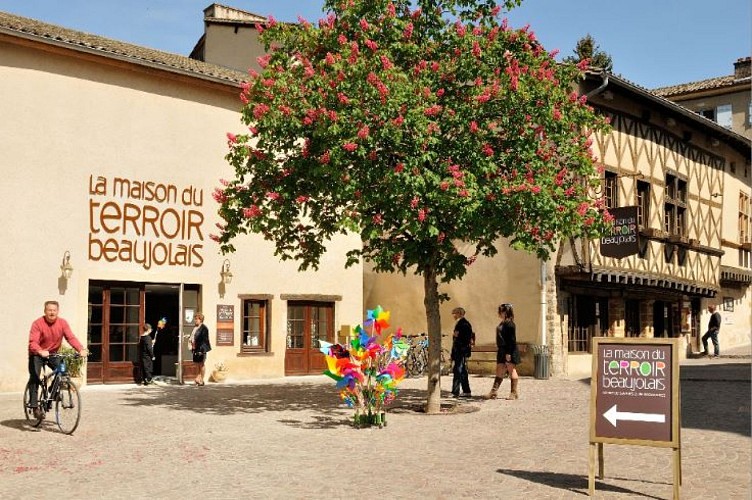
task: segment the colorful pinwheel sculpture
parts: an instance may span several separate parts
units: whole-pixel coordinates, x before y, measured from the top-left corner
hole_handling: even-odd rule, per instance
[[[385,331],[389,326],[390,313],[378,306],[373,310],[368,310],[365,326],[370,328],[370,333],[360,325],[353,328],[349,345],[335,344],[319,341],[320,349],[326,356],[327,368],[323,373],[336,381],[336,386],[343,401],[350,407],[355,409],[354,422],[356,426],[376,424],[380,427],[385,425],[386,406],[392,402],[398,393],[397,386],[405,376],[404,364],[409,345],[403,339],[401,329],[397,329],[395,333],[386,335]]]

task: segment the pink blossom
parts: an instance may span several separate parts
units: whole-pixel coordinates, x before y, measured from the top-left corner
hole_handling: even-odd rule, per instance
[[[389,69],[393,68],[393,64],[386,55],[381,55],[380,59],[382,63],[382,68],[385,70],[389,70]]]
[[[370,132],[369,126],[365,125],[359,129],[357,133],[357,136],[361,139],[365,139],[369,136]]]
[[[449,187],[449,183],[446,181],[442,181],[439,186],[442,191],[447,191]]]
[[[261,68],[265,68],[269,63],[271,58],[271,54],[265,54],[265,55],[257,57],[257,62]]]
[[[269,28],[273,27],[277,24],[277,20],[271,15],[269,15],[267,19],[267,24]]]
[[[350,103],[350,100],[344,93],[340,92],[337,95],[339,102],[346,105]]]
[[[260,209],[257,205],[252,205],[251,207],[245,208],[243,210],[243,217],[248,218],[253,218],[258,216],[262,213]]]
[[[274,201],[280,200],[281,196],[279,193],[272,191],[266,193],[266,197],[271,200]]]
[[[444,95],[445,91],[445,89],[443,88],[441,88],[436,91],[436,96],[438,97],[442,97]]]
[[[308,202],[309,197],[304,195],[299,195],[301,196],[296,197],[296,202],[299,203],[305,203],[307,200]]]
[[[584,71],[588,69],[589,65],[589,61],[590,62],[588,58],[585,58],[578,62],[576,66],[580,71]]]
[[[437,104],[435,104],[424,110],[424,115],[429,116],[434,116],[438,115],[441,111],[443,107]]]
[[[270,109],[269,106],[263,103],[259,103],[254,107],[253,112],[254,117],[258,120],[262,118]]]
[[[404,117],[402,115],[398,115],[394,120],[393,118],[393,123],[397,126],[398,126],[402,125],[404,121]]]
[[[361,18],[359,22],[360,28],[365,31],[369,29],[369,25],[366,19],[362,18]]]
[[[466,33],[466,29],[464,25],[463,25],[461,21],[457,21],[455,24],[455,29],[459,37],[464,37]]]
[[[553,111],[552,116],[555,121],[560,121],[562,118],[562,114],[559,108],[555,106],[553,109]]]
[[[484,143],[482,150],[485,155],[489,157],[494,155],[494,151],[492,147],[487,143],[485,145]]]
[[[412,208],[416,208],[418,205],[420,200],[419,199],[416,195],[415,197],[413,197],[410,203],[410,207]]]
[[[320,161],[321,164],[329,164],[330,160],[330,153],[329,151],[325,151],[321,156],[319,161]]]
[[[228,132],[227,133],[228,145],[232,146],[230,145],[237,143],[237,137],[235,134]]]
[[[479,58],[481,55],[481,49],[480,45],[477,41],[473,41],[472,53],[474,57]]]
[[[491,96],[487,93],[484,92],[483,94],[476,96],[476,100],[480,103],[484,103],[489,101]]]
[[[474,120],[470,122],[469,128],[470,132],[474,134],[478,131],[479,127],[476,121],[474,121]]]
[[[497,5],[493,8],[492,8],[490,12],[493,17],[494,15],[494,17],[498,15],[501,9],[501,7]]]
[[[462,189],[457,192],[457,196],[462,197],[460,198],[465,198],[469,196],[469,192],[465,189]]]
[[[246,97],[245,93],[240,93],[239,96],[239,98],[244,105],[247,105],[249,102],[248,98]]]
[[[403,32],[403,37],[407,39],[410,39],[412,35],[414,28],[413,23],[409,22],[406,26]]]
[[[340,34],[337,39],[339,44],[343,45],[346,44],[348,40],[347,39],[344,34]]]
[[[537,185],[535,185],[531,187],[530,191],[535,194],[537,194],[541,192],[541,187]]]
[[[342,147],[346,150],[346,151],[351,152],[355,151],[357,148],[358,147],[357,144],[350,142],[345,142]]]
[[[364,43],[371,51],[375,52],[378,50],[378,46],[377,43],[369,39],[367,39]]]
[[[581,216],[585,215],[587,212],[590,206],[588,202],[581,202],[577,209],[577,213]]]
[[[215,188],[212,194],[212,196],[215,201],[219,203],[224,203],[228,198],[225,194],[223,190],[219,188]]]
[[[422,209],[418,210],[418,218],[419,222],[423,222],[425,219],[427,214],[425,209]]]
[[[381,214],[375,214],[372,218],[372,222],[376,225],[383,225],[383,218]]]
[[[325,62],[330,65],[336,64],[335,63],[335,57],[330,53],[332,52],[327,52],[326,56],[325,57]]]
[[[394,168],[394,172],[397,173],[399,173],[403,171],[404,169],[404,164],[402,163],[398,163]]]
[[[254,126],[249,126],[248,128],[252,135],[257,135],[258,133],[258,128]]]

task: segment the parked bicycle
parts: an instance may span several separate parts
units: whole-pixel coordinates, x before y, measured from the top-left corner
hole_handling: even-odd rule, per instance
[[[50,358],[57,362],[56,369],[50,370],[45,365],[38,390],[38,404],[42,411],[35,415],[33,409],[30,405],[30,385],[27,384],[24,394],[24,409],[26,420],[31,422],[34,427],[39,427],[46,418],[46,414],[54,409],[56,422],[61,431],[66,434],[72,434],[79,424],[81,412],[81,399],[78,388],[68,373],[66,363],[69,359],[80,357],[78,354],[71,355],[65,354],[51,354]]]
[[[413,335],[406,335],[409,346],[405,364],[406,373],[410,377],[419,377],[425,374],[428,368],[428,353],[429,341],[428,336],[424,333]],[[442,348],[441,352],[440,369],[441,375],[448,375],[451,371],[451,357],[448,349]]]

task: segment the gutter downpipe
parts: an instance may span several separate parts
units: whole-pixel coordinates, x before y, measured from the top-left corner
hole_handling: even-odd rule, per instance
[[[541,291],[540,295],[541,315],[541,345],[546,346],[547,344],[547,322],[546,324],[547,316],[547,297],[546,293],[547,283],[546,260],[541,258],[540,275]]]
[[[598,87],[591,91],[585,94],[585,95],[588,100],[592,97],[600,93],[605,90],[609,83],[609,76],[607,71],[602,70],[600,74],[602,80],[602,84]]]

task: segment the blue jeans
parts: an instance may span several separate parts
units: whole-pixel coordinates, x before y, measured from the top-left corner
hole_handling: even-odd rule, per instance
[[[469,380],[467,366],[467,358],[463,356],[459,356],[458,359],[454,359],[453,371],[452,394],[456,396],[460,394],[460,385],[462,388],[462,392],[469,395],[471,391],[469,384]]]
[[[709,331],[702,337],[703,351],[707,354],[708,350],[707,341],[709,337],[712,342],[714,349],[714,355],[718,357],[719,353],[718,330]]]

